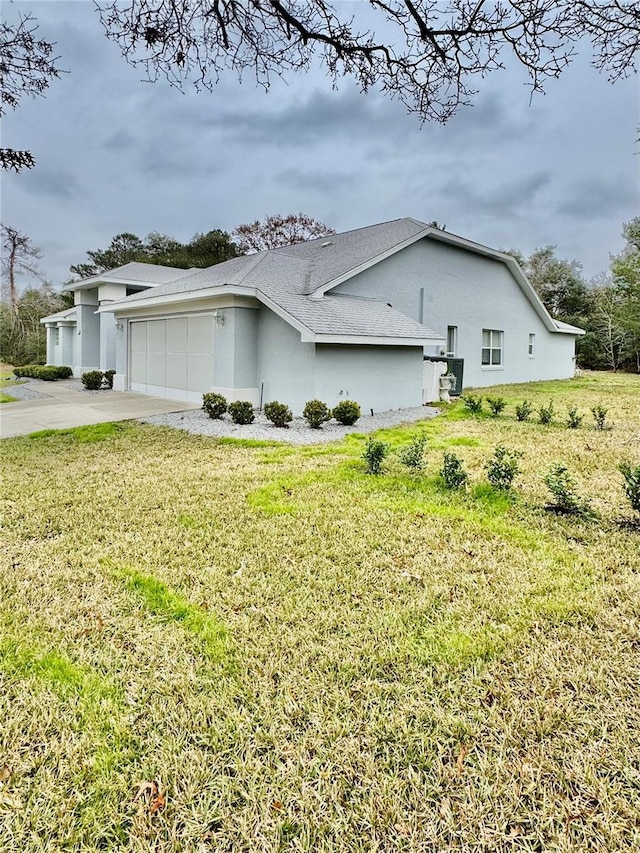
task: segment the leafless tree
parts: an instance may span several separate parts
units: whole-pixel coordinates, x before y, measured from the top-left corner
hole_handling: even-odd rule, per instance
[[[237,241],[239,250],[243,253],[263,251],[297,243],[328,235],[335,234],[335,230],[305,214],[299,213],[285,216],[277,215],[266,216],[264,222],[258,220],[254,222],[237,226],[232,235]]]
[[[16,278],[17,274],[24,273],[31,275],[41,281],[43,280],[41,273],[38,271],[36,262],[42,257],[40,250],[32,246],[29,238],[14,228],[1,224],[0,231],[2,238],[2,284],[3,298],[8,294],[8,301],[12,309],[17,312],[18,304],[18,294]]]
[[[21,99],[26,95],[33,97],[44,94],[52,79],[59,77],[62,72],[55,64],[58,58],[54,56],[54,44],[37,37],[37,26],[31,15],[20,15],[16,25],[0,21],[0,116],[4,115],[8,107],[13,109],[17,108]],[[7,170],[11,169],[17,172],[24,168],[32,168],[36,163],[30,151],[0,148],[0,167]]]
[[[399,99],[422,119],[445,122],[477,93],[472,81],[502,67],[510,53],[528,72],[533,90],[541,90],[546,79],[558,77],[572,59],[578,39],[591,39],[595,65],[614,79],[634,72],[640,40],[640,10],[638,2],[619,0],[605,2],[578,0],[502,0],[498,2],[475,0],[368,0],[353,14],[354,5],[315,0],[95,0],[107,36],[117,43],[128,62],[144,68],[150,80],[165,75],[177,87],[192,79],[199,88],[212,88],[224,70],[232,69],[241,76],[247,71],[267,88],[271,77],[307,68],[317,54],[335,82],[341,76],[352,76],[364,92],[375,87]]]

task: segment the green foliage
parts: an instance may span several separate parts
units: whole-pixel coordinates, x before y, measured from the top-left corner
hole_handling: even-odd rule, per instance
[[[427,441],[426,435],[421,435],[415,437],[409,445],[405,448],[400,449],[397,454],[401,463],[412,470],[417,471],[422,470],[424,463],[424,457]]]
[[[543,425],[547,425],[551,423],[553,418],[554,408],[553,402],[554,401],[550,400],[548,406],[541,405],[538,410],[539,423]]]
[[[223,395],[211,392],[203,394],[203,401],[202,408],[211,419],[220,419],[225,413],[228,407],[227,400]]]
[[[311,428],[316,429],[320,429],[322,424],[331,418],[331,411],[324,402],[316,399],[306,402],[303,412],[303,416]]]
[[[567,428],[571,429],[575,429],[579,428],[583,420],[584,415],[578,413],[578,408],[574,405],[568,408],[566,424]]]
[[[516,404],[515,408],[516,416],[517,421],[522,422],[527,421],[531,414],[533,410],[532,404],[528,400],[524,400],[521,404]]]
[[[4,302],[0,304],[0,360],[8,364],[19,366],[46,362],[46,328],[39,322],[42,318],[60,311],[69,306],[67,295],[57,293],[46,285],[40,288],[28,289],[18,297],[15,310]]]
[[[575,483],[566,466],[557,463],[545,474],[544,481],[555,500],[554,504],[549,504],[547,508],[557,513],[587,517],[593,515],[593,510],[588,500],[577,496]]]
[[[264,405],[264,414],[276,427],[283,428],[288,428],[288,423],[293,420],[292,412],[288,406],[278,401],[272,401]]]
[[[252,404],[250,401],[237,401],[229,404],[228,407],[228,411],[231,416],[234,423],[241,425],[247,425],[253,423],[255,417]]]
[[[333,418],[343,425],[350,426],[356,423],[361,416],[361,408],[357,402],[349,400],[343,400],[335,406],[332,412]]]
[[[607,429],[606,420],[606,416],[609,410],[601,404],[598,404],[590,408],[595,421],[595,429],[601,431]]]
[[[633,510],[640,513],[640,465],[632,466],[629,462],[625,461],[619,465],[619,469],[623,476],[625,481],[623,487],[629,501]]]
[[[443,461],[440,473],[443,482],[446,488],[451,490],[463,488],[466,484],[468,480],[468,474],[464,469],[461,461],[457,455],[450,451],[446,451],[443,456]]]
[[[481,414],[483,406],[483,400],[482,396],[476,395],[468,394],[461,397],[465,408],[474,415],[478,415]]]
[[[19,367],[15,367],[13,371],[15,376],[19,378],[23,378],[25,377],[32,378],[36,378],[36,372],[44,365],[38,364],[29,364]]]
[[[104,381],[107,388],[113,389],[113,378],[117,372],[115,370],[111,369],[104,372]]]
[[[86,390],[100,390],[102,387],[104,375],[102,371],[94,370],[96,371],[89,371],[82,374],[81,380]]]
[[[382,465],[389,452],[389,445],[379,440],[370,437],[364,450],[362,456],[366,463],[366,473],[376,475],[382,473]]]
[[[495,449],[493,456],[486,462],[484,467],[487,471],[487,478],[493,487],[502,490],[508,490],[512,487],[513,481],[520,470],[518,459],[522,457],[522,452],[508,448],[503,445],[498,445]]]
[[[71,367],[67,366],[47,365],[24,365],[26,366],[14,368],[14,374],[19,378],[26,377],[39,379],[47,381],[53,381],[61,379],[66,379],[72,376],[73,372]]]
[[[90,262],[81,263],[71,266],[70,271],[81,279],[89,277],[134,261],[186,269],[194,267],[205,268],[238,256],[238,247],[231,241],[229,233],[215,229],[204,234],[197,233],[190,242],[184,244],[173,238],[158,232],[152,232],[143,240],[134,234],[126,232],[115,236],[107,248],[87,252]]]
[[[493,417],[498,417],[506,407],[506,400],[502,397],[487,397],[487,402],[491,411]]]

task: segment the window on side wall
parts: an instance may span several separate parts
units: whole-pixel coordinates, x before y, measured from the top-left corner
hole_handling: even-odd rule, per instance
[[[530,358],[535,357],[535,333],[530,333],[528,337],[528,354]]]
[[[457,326],[447,326],[447,333],[446,356],[451,357],[455,357],[457,349],[457,334],[458,330]]]
[[[503,363],[503,330],[482,329],[482,358],[481,362],[483,367],[500,367]]]
[[[54,343],[57,347],[60,343],[60,329],[59,327],[55,327]]]

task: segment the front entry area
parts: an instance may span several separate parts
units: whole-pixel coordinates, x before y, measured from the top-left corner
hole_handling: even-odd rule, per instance
[[[211,390],[213,383],[214,318],[212,314],[166,319],[130,321],[130,391],[195,403],[201,402],[202,394]]]

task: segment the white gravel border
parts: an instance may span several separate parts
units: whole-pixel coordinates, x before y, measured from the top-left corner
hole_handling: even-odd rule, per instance
[[[383,428],[429,419],[439,414],[439,409],[424,406],[420,407],[381,412],[373,415],[363,415],[355,425],[346,427],[333,420],[324,424],[320,430],[311,429],[303,418],[294,418],[287,429],[277,428],[260,413],[256,413],[254,424],[247,425],[236,425],[227,414],[221,419],[210,419],[204,411],[196,409],[172,413],[155,415],[139,419],[144,423],[181,429],[191,433],[219,438],[224,437],[281,442],[296,445],[320,444],[339,441],[350,433],[370,433]]]

